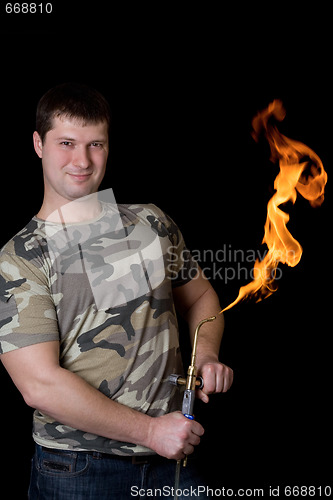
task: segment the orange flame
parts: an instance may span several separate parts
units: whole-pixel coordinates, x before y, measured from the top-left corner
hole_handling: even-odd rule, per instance
[[[262,243],[266,243],[269,250],[262,261],[256,260],[253,272],[254,280],[248,284],[240,288],[238,296],[235,301],[225,308],[221,312],[228,310],[246,297],[254,295],[257,302],[271,295],[277,288],[274,282],[277,268],[279,262],[293,267],[297,265],[301,258],[302,248],[298,241],[291,235],[286,226],[290,216],[278,207],[282,204],[290,201],[294,204],[299,193],[315,207],[321,205],[324,199],[324,190],[327,179],[327,174],[319,157],[308,147],[302,143],[288,138],[280,133],[271,122],[273,118],[282,122],[286,114],[281,100],[274,100],[266,109],[258,113],[252,122],[253,130],[252,137],[258,142],[259,133],[263,130],[270,146],[272,162],[279,160],[280,171],[274,182],[275,193],[269,201],[267,207],[267,217],[264,229],[264,237]]]

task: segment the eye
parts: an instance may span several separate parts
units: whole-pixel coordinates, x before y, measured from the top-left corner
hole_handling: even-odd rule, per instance
[[[68,141],[62,141],[60,144],[64,146],[71,146],[72,144],[72,142]]]
[[[97,142],[92,142],[90,145],[93,147],[101,148],[102,146],[102,144]]]

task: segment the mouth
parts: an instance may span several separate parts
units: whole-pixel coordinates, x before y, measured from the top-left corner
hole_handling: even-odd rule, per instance
[[[68,173],[72,179],[79,182],[83,182],[89,179],[91,175],[91,173],[80,174],[72,173]]]

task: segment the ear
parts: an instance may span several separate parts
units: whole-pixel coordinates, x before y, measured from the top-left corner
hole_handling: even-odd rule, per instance
[[[33,138],[34,148],[39,158],[42,158],[42,151],[43,147],[41,138],[37,131],[36,130],[33,134]]]

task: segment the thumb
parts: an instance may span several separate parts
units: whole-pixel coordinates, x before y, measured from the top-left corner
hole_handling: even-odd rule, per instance
[[[196,393],[196,397],[205,403],[207,403],[209,402],[209,398],[207,394],[204,393],[201,389],[197,389]]]

